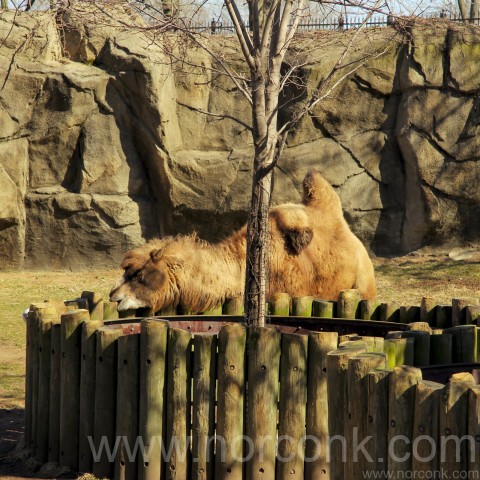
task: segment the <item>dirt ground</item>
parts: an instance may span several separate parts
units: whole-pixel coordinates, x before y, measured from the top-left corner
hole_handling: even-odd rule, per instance
[[[25,354],[25,325],[20,313],[32,303],[49,299],[75,299],[84,289],[106,294],[119,274],[118,270],[75,272],[0,272],[0,479],[45,478],[79,478],[89,480],[95,478],[90,475],[79,477],[51,465],[41,466],[26,457],[22,449],[22,437],[24,429],[24,376]],[[448,252],[420,253],[393,259],[374,259],[375,264],[379,299],[385,302],[394,302],[400,305],[419,305],[423,296],[432,297],[440,304],[450,303],[452,298],[476,297],[480,300],[480,250],[468,257],[455,260],[448,256]]]

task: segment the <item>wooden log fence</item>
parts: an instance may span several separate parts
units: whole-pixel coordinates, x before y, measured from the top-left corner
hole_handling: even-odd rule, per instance
[[[445,309],[425,299],[418,308],[396,308],[399,321],[407,315],[411,323],[385,323],[380,303],[361,300],[354,291],[341,293],[341,304],[308,298],[289,299],[285,294],[275,296],[269,307],[280,316],[271,315],[271,324],[263,328],[246,327],[241,321],[241,302],[235,301],[206,315],[191,317],[173,316],[117,319],[110,303],[86,291],[81,299],[62,304],[55,302],[31,305],[27,321],[26,407],[25,445],[39,462],[53,461],[79,472],[91,472],[99,478],[132,479],[174,478],[217,479],[341,479],[362,478],[365,473],[444,470],[461,476],[480,470],[480,367],[478,353],[478,311],[462,300],[451,305],[457,319],[444,315]],[[458,373],[436,382],[436,375],[452,362],[458,362]],[[456,457],[455,437],[469,443]],[[335,319],[338,313],[350,316],[369,316],[369,319]],[[327,331],[334,321],[341,325],[337,331]],[[438,311],[442,312],[442,329],[438,324]],[[317,331],[304,327],[313,324]],[[468,321],[476,323],[452,325]]]

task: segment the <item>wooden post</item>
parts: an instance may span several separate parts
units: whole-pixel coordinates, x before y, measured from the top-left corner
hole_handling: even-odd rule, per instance
[[[139,455],[138,466],[138,480],[160,480],[165,478],[162,474],[163,462],[161,448],[164,436],[164,426],[165,406],[164,401],[166,390],[166,376],[167,372],[166,363],[168,322],[159,320],[145,319],[141,321],[140,346],[140,369],[139,422],[139,436],[145,446],[145,455]]]
[[[117,302],[104,302],[103,305],[103,319],[105,320],[109,320],[118,319],[119,317],[117,306],[118,306]]]
[[[451,334],[447,333],[443,333],[441,334],[435,334],[431,336],[430,341],[430,363],[433,365],[444,364],[442,365],[452,364],[452,350],[453,338]]]
[[[360,300],[360,318],[366,320],[379,320],[380,316],[380,308],[381,302],[377,300]]]
[[[452,298],[452,326],[465,325],[466,323],[466,307],[470,305],[478,305],[478,300],[474,298]]]
[[[366,352],[366,347],[358,347],[356,348],[343,348],[334,350],[328,353],[327,358],[328,409],[329,413],[328,417],[330,441],[330,479],[335,480],[342,480],[347,477],[345,472],[346,460],[343,453],[346,453],[346,441],[344,437],[347,407],[348,403],[347,390],[348,362],[349,358],[355,355]]]
[[[428,297],[423,297],[421,302],[420,311],[420,321],[428,323],[431,326],[436,326],[440,327],[438,322],[436,301],[432,298]]]
[[[95,292],[87,291],[83,291],[80,297],[87,299],[88,303],[88,309],[90,313],[91,320],[104,320],[104,305],[103,296]]]
[[[143,445],[139,442],[138,433],[139,385],[139,344],[140,336],[136,334],[122,336],[118,338],[117,385],[116,438],[122,438],[115,460],[115,472],[114,479],[119,480],[137,480],[137,458],[139,454],[134,455],[136,443]]]
[[[361,295],[359,290],[355,289],[351,289],[347,290],[343,290],[339,292],[337,303],[337,318],[354,319],[359,318],[360,314],[359,304],[362,299]]]
[[[413,365],[418,367],[422,367],[430,365],[430,336],[429,332],[425,331],[417,330],[407,330],[402,333],[403,338],[414,338],[414,346],[413,344],[414,354]]]
[[[245,359],[247,331],[244,324],[233,324],[222,327],[218,336],[218,362],[217,366],[218,376],[217,425],[217,432],[215,463],[215,478],[230,478],[234,480],[241,480],[243,467],[243,442],[238,440],[244,433],[245,385]]]
[[[401,323],[400,320],[400,310],[398,305],[394,303],[382,303],[380,307],[380,320],[385,321],[397,323]]]
[[[348,361],[347,386],[347,404],[348,408],[347,413],[344,433],[347,443],[347,453],[346,478],[364,480],[366,472],[370,470],[370,459],[366,458],[363,451],[354,451],[354,446],[361,444],[367,439],[368,417],[368,372],[374,369],[381,368],[385,368],[386,360],[386,355],[382,353],[365,353],[350,357]]]
[[[469,456],[469,464],[468,471],[471,478],[480,478],[480,399],[480,385],[470,387],[469,391],[468,406],[468,434],[470,438],[475,439],[475,445]]]
[[[59,459],[60,437],[60,386],[61,380],[60,376],[61,366],[61,327],[60,323],[52,324],[51,337],[50,379],[50,394],[49,417],[49,433],[48,446],[49,450],[48,461],[58,463]]]
[[[444,395],[441,395],[440,412],[441,459],[440,466],[445,473],[446,478],[461,478],[463,472],[468,469],[468,452],[471,445],[469,442],[475,439],[463,441],[457,450],[457,442],[468,434],[468,409],[469,388],[475,385],[475,381],[473,377],[470,373],[460,373],[452,375],[448,384],[446,385]]]
[[[292,299],[292,316],[312,317],[312,308],[313,296],[306,296],[304,297],[296,297]]]
[[[243,296],[234,297],[229,299],[223,304],[222,311],[222,315],[244,315],[244,300]]]
[[[250,439],[246,454],[248,455],[248,450],[253,448],[253,455],[246,465],[246,478],[253,480],[269,478],[275,478],[275,463],[277,424],[277,404],[279,389],[280,342],[281,338],[279,331],[275,328],[261,327],[249,327],[248,334],[248,404],[246,427],[247,437]]]
[[[193,342],[194,347],[193,370],[193,397],[192,450],[192,478],[200,480],[213,479],[215,465],[214,460],[215,407],[216,373],[216,363],[217,335],[195,335]]]
[[[437,449],[439,446],[439,419],[438,414],[440,402],[440,398],[443,391],[444,385],[438,383],[422,380],[417,384],[416,389],[414,415],[414,423],[412,444],[414,455],[412,455],[412,472],[423,472],[418,477],[426,478],[429,472],[437,472],[439,467],[438,462],[439,457]],[[433,439],[434,443],[433,445],[426,437]],[[432,455],[435,451],[436,455]]]
[[[358,340],[365,342],[367,345],[367,352],[376,353],[384,353],[384,338],[382,337],[360,336],[359,335]]]
[[[367,427],[367,434],[372,437],[371,443],[366,447],[373,460],[369,467],[372,472],[385,472],[388,466],[388,430],[389,378],[392,370],[386,369],[374,369],[367,374],[368,382],[368,404]]]
[[[412,322],[408,324],[407,329],[409,330],[424,331],[430,333],[428,334],[432,334],[433,331],[429,324],[425,322]]]
[[[397,478],[399,474],[404,475],[412,470],[412,457],[411,453],[413,432],[415,400],[415,387],[422,378],[421,370],[413,367],[406,366],[394,367],[390,376],[389,393],[389,428],[388,435],[389,445],[388,470],[392,472],[393,478]]]
[[[111,478],[114,472],[114,456],[109,456],[105,447],[108,446],[108,452],[112,452],[116,445],[118,449],[118,441],[115,437],[116,431],[117,369],[117,340],[123,333],[121,326],[116,327],[104,327],[97,330],[96,337],[96,358],[95,381],[95,400],[94,429],[93,474],[100,478],[106,477]],[[100,452],[100,446],[103,442],[105,448]]]
[[[438,305],[435,311],[436,317],[435,326],[438,328],[448,328],[452,326],[452,305]]]
[[[80,392],[79,415],[80,420],[79,429],[79,472],[91,472],[93,467],[93,458],[88,437],[93,438],[94,434],[95,391],[96,361],[96,331],[103,326],[103,321],[92,321],[83,323],[81,331],[81,351],[80,384]]]
[[[305,452],[304,448],[307,394],[307,357],[308,339],[307,335],[289,334],[283,334],[281,338],[280,390],[278,444],[276,475],[277,480],[286,478],[304,480],[304,464]]]
[[[169,328],[167,350],[167,390],[166,405],[167,409],[166,424],[166,451],[172,450],[170,457],[166,459],[166,479],[188,478],[188,472],[189,456],[187,438],[190,433],[190,425],[191,391],[190,387],[191,375],[191,364],[192,334],[185,330],[174,328]]]
[[[412,366],[414,361],[414,338],[385,338],[384,345],[384,350],[388,357],[387,364],[388,368],[393,368],[397,366],[406,365]]]
[[[312,316],[322,318],[334,318],[335,314],[336,306],[336,302],[319,300],[314,299],[312,303]]]
[[[453,335],[452,357],[453,363],[468,363],[475,362],[477,348],[476,327],[473,325],[458,325],[458,326],[443,330],[445,333],[449,333]]]
[[[51,374],[51,334],[53,323],[58,323],[58,316],[56,312],[50,315],[50,320],[45,316],[37,323],[38,333],[38,396],[38,410],[36,434],[36,460],[41,463],[46,463],[48,459],[49,433],[50,390]]]
[[[466,307],[465,308],[465,315],[466,323],[467,325],[472,324],[477,325],[477,323],[480,319],[480,306],[474,306],[470,305]]]
[[[89,315],[88,310],[81,309],[66,313],[61,316],[61,362],[60,405],[60,450],[59,463],[69,467],[73,470],[78,470],[79,440],[79,423],[80,387],[80,360],[81,326],[83,322],[89,321]]]
[[[271,315],[286,316],[290,316],[290,305],[291,301],[290,297],[288,293],[276,293],[271,296],[269,303],[270,313]]]
[[[336,349],[339,335],[335,332],[311,332],[308,337],[308,370],[306,422],[306,431],[307,439],[305,447],[305,480],[330,480],[330,469],[327,454],[329,430],[328,425],[328,400],[327,377],[327,353]]]

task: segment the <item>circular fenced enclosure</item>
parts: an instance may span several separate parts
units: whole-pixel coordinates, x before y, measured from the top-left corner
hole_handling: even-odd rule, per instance
[[[204,315],[176,316],[173,311],[123,313],[131,317],[119,319],[115,306],[88,291],[74,301],[32,304],[27,319],[26,408],[25,443],[31,454],[40,462],[55,462],[81,472],[90,472],[99,478],[134,479],[192,478],[199,479],[362,479],[371,474],[406,478],[440,472],[450,478],[480,478],[480,368],[479,307],[464,299],[453,299],[452,305],[436,305],[426,297],[419,306],[405,307],[360,300],[358,291],[342,291],[336,303],[306,297],[291,299],[285,294],[274,295],[269,305],[270,324],[262,329],[243,325],[241,300],[235,299]]]

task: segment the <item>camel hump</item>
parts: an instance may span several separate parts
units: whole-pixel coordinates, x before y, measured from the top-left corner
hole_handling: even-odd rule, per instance
[[[303,205],[293,204],[285,204],[271,209],[271,215],[275,222],[277,227],[284,238],[286,248],[289,253],[297,255],[312,242],[313,235],[313,231],[307,214]]]
[[[302,203],[307,206],[321,205],[325,207],[341,207],[340,200],[337,194],[329,183],[321,174],[318,170],[312,169],[306,175],[303,181],[303,196]]]

